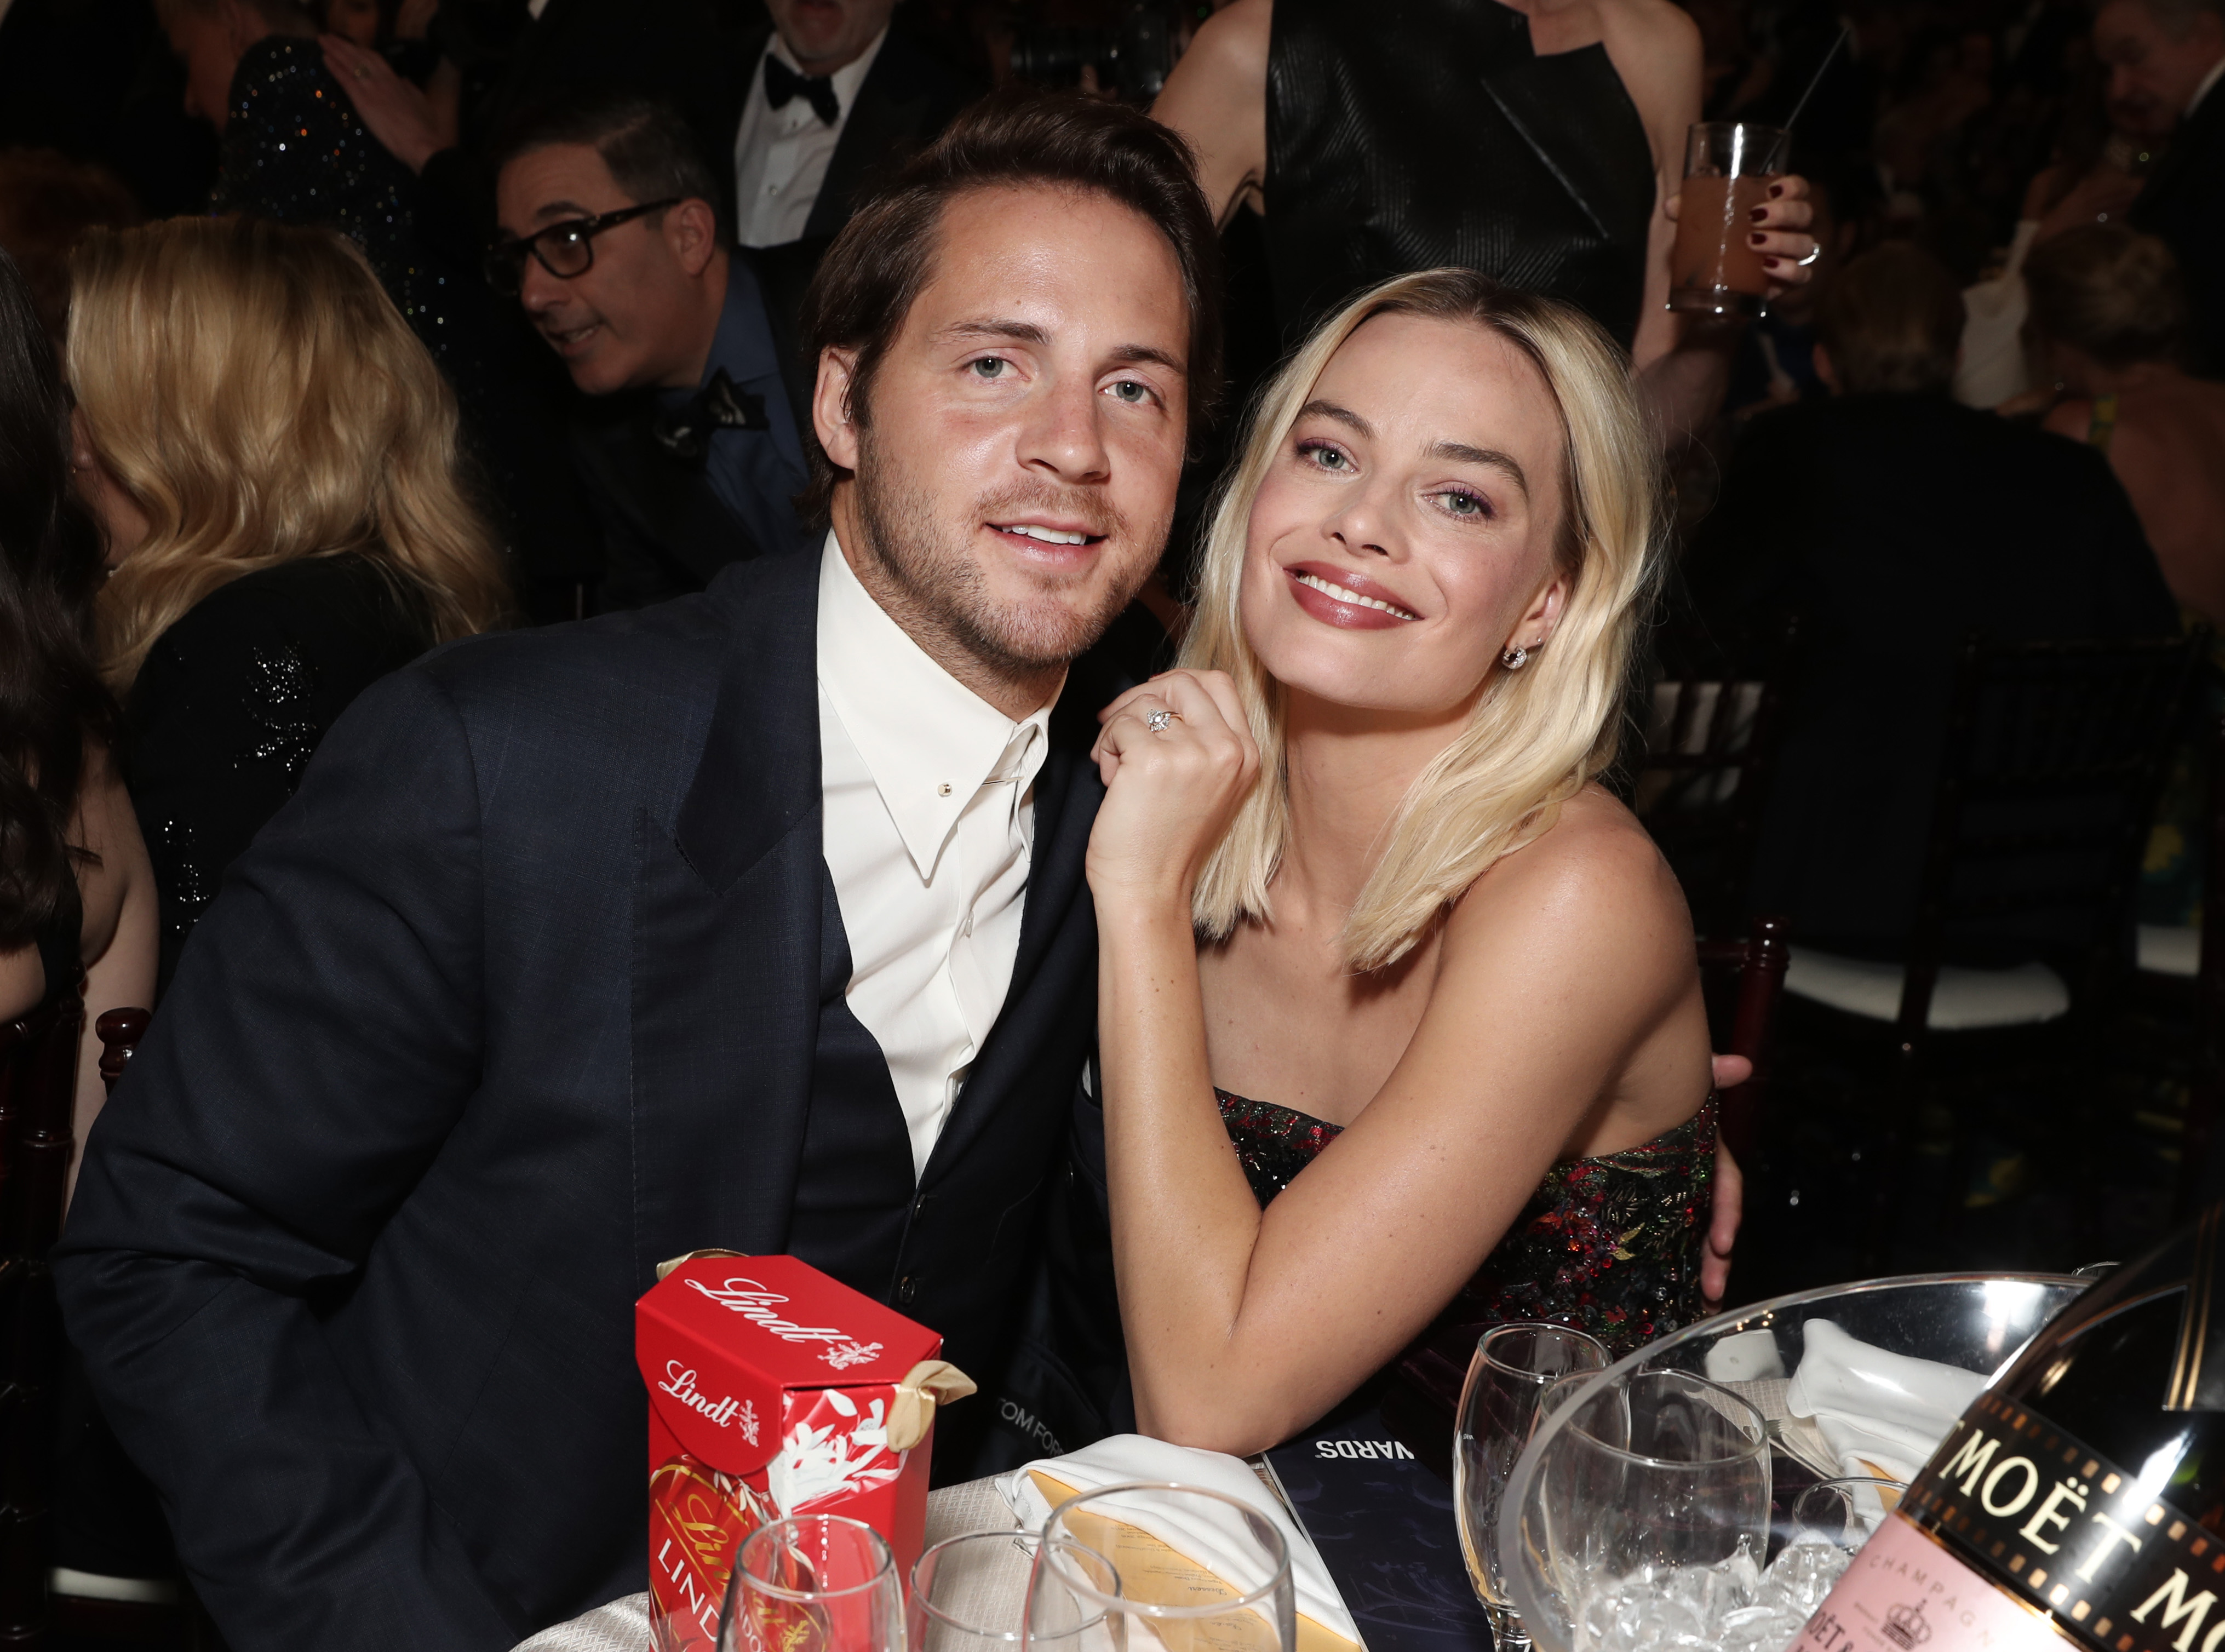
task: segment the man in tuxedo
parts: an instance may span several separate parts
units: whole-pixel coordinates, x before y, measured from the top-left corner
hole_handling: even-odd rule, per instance
[[[764,276],[795,282],[783,255],[729,250],[714,204],[718,187],[676,111],[637,96],[595,95],[530,119],[515,130],[498,155],[497,197],[501,237],[489,260],[489,274],[516,292],[532,326],[560,358],[592,410],[573,431],[583,489],[602,530],[605,565],[597,605],[605,612],[699,591],[726,564],[806,548],[812,541],[791,503],[808,480],[802,441],[808,395],[794,333],[775,322],[795,314],[796,297],[769,307]]]
[[[2108,0],[2096,13],[2094,28],[2095,54],[2110,69],[2109,95],[2113,109],[2149,136],[2167,141],[2168,151],[2131,209],[2133,225],[2169,244],[2184,275],[2190,309],[2190,367],[2206,377],[2225,377],[2225,96],[2216,90],[2225,73],[2225,0]]]
[[[876,166],[925,145],[952,118],[968,96],[964,83],[891,21],[897,0],[765,0],[772,27],[746,41],[737,56],[747,75],[735,88],[731,142],[738,243],[745,247],[766,247],[832,236],[846,222],[861,181]]]
[[[1089,757],[1096,710],[1135,677],[1102,637],[1161,553],[1191,420],[1218,365],[1214,229],[1178,142],[1132,111],[1074,99],[996,103],[974,112],[868,202],[830,250],[811,298],[815,496],[832,524],[821,552],[732,566],[703,594],[578,625],[479,638],[440,650],[368,690],[327,736],[294,801],[235,865],[89,1148],[56,1272],[70,1332],[119,1437],[164,1495],[186,1567],[233,1652],[491,1652],[645,1582],[645,1398],[632,1358],[632,1306],[662,1259],[701,1247],[794,1254],[943,1333],[947,1357],[992,1385],[1007,1359],[1094,1018],[1094,927],[1082,862],[1101,787]],[[954,1407],[937,1431],[938,1478],[978,1472],[996,1408],[979,1399]]]

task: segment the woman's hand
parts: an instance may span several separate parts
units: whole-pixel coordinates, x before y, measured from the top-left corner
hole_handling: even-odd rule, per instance
[[[1100,713],[1102,730],[1092,753],[1108,791],[1093,830],[1086,868],[1091,887],[1100,904],[1125,896],[1177,903],[1186,916],[1196,873],[1258,777],[1258,754],[1233,684],[1224,673],[1178,670],[1163,674],[1119,697]]]
[[[1753,221],[1747,231],[1751,244],[1760,254],[1769,282],[1765,296],[1772,299],[1810,280],[1819,244],[1807,231],[1814,216],[1807,180],[1793,174],[1774,178],[1763,204],[1753,209]],[[1680,193],[1668,198],[1664,209],[1671,222],[1677,218],[1681,205]]]
[[[1734,1245],[1742,1215],[1743,1178],[1735,1159],[1719,1137],[1716,1148],[1712,1210],[1705,1244],[1701,1278],[1703,1307],[1709,1313],[1720,1310],[1727,1290]]]
[[[450,144],[424,92],[396,74],[383,56],[334,35],[326,34],[320,40],[327,69],[339,82],[371,136],[414,173],[421,173],[431,156]]]

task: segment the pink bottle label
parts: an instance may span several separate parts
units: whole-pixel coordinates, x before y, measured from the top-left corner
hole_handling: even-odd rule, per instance
[[[1806,1625],[1789,1652],[1957,1652],[1968,1648],[1989,1652],[2061,1652],[2066,1641],[2050,1619],[2000,1588],[1897,1515],[1886,1520]]]

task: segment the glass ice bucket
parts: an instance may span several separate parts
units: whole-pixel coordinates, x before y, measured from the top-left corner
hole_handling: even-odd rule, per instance
[[[1563,1396],[1541,1418],[1506,1488],[1499,1530],[1499,1556],[1512,1604],[1539,1652],[1594,1652],[1602,1643],[1579,1618],[1599,1609],[1602,1579],[1623,1577],[1642,1550],[1646,1566],[1721,1567],[1744,1549],[1758,1566],[1783,1548],[1800,1492],[1834,1472],[1799,1446],[1801,1424],[1788,1421],[1784,1390],[1803,1356],[1806,1322],[1826,1319],[1861,1343],[1990,1377],[2089,1281],[2057,1275],[1947,1274],[1889,1278],[1782,1296],[1698,1323],[1644,1347]],[[1714,1395],[1719,1412],[1697,1428],[1676,1425],[1677,1406]],[[1661,1652],[1695,1652],[1686,1640],[1666,1636]]]

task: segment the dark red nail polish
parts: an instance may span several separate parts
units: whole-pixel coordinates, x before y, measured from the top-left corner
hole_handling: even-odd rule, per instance
[[[1762,245],[1766,238],[1761,232],[1754,232],[1750,235],[1749,238],[1752,244],[1757,246]]]
[[[1770,187],[1769,194],[1772,199],[1781,198],[1784,193],[1784,186],[1781,183],[1775,183]]]
[[[1767,208],[1759,206],[1751,210],[1749,214],[1751,220],[1756,223],[1759,223],[1763,221],[1765,216]]]

